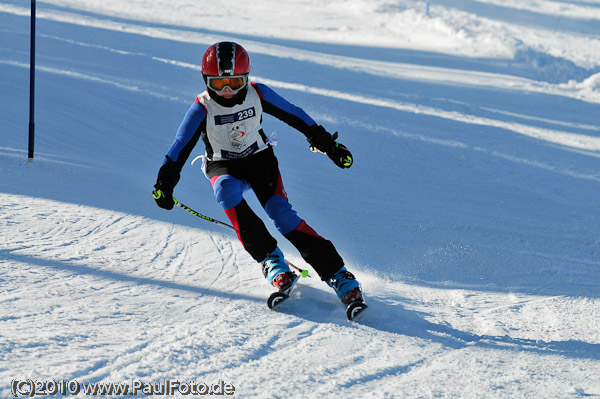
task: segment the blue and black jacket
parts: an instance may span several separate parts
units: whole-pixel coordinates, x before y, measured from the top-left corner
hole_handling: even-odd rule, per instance
[[[188,110],[177,132],[175,139],[166,156],[163,165],[168,164],[169,173],[174,187],[179,178],[179,174],[190,154],[200,138],[204,141],[207,157],[211,158],[212,152],[211,143],[207,140],[206,125],[207,111],[197,99]],[[260,83],[250,82],[259,95],[263,111],[279,119],[304,134],[310,143],[317,137],[325,133],[329,136],[322,127],[315,122],[305,111],[286,100],[266,85]],[[264,141],[266,142],[266,137],[262,131]]]

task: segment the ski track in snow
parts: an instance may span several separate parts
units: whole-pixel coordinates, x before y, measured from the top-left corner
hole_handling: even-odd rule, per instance
[[[14,378],[125,382],[137,379],[155,383],[167,377],[213,383],[221,379],[236,385],[236,397],[278,397],[410,398],[447,397],[552,398],[600,396],[600,301],[597,297],[512,292],[482,285],[473,287],[395,278],[393,267],[376,275],[359,264],[350,264],[363,284],[370,307],[362,323],[347,323],[341,304],[318,277],[301,280],[293,299],[280,311],[268,311],[265,300],[270,291],[257,265],[232,236],[107,209],[0,191],[0,285],[0,397],[10,397],[10,381]],[[589,119],[566,121],[549,113],[541,117],[483,105],[476,108],[457,99],[442,106],[419,98],[402,100],[357,88],[351,91],[284,81],[260,75],[253,78],[275,88],[393,112],[432,117],[436,121],[497,128],[501,136],[519,135],[578,154],[594,163],[600,155],[599,127]],[[498,73],[384,61],[370,61],[350,56],[332,55],[246,39],[251,53],[344,72],[356,67],[372,78],[388,77],[400,81],[430,82],[440,86],[482,88],[526,96],[540,94],[598,105],[597,73],[580,82],[551,83]],[[575,162],[560,162],[466,139],[409,131],[408,127],[354,117],[349,110],[334,121],[384,138],[397,137],[410,155],[423,151],[420,144],[460,150],[464,158],[480,156],[585,184],[598,184],[598,171]],[[59,176],[64,184],[81,169],[94,176],[114,171],[55,152],[41,152],[33,165],[23,165],[24,151],[1,145],[2,174],[17,185]],[[42,9],[38,16],[43,20],[179,42],[208,45],[224,37],[180,28],[165,28],[82,13]],[[96,84],[116,91],[139,94],[157,101],[189,105],[189,98],[178,97],[169,87],[145,80],[61,67],[45,59],[37,69],[45,75]],[[598,262],[590,253],[561,255],[548,251],[510,247],[509,240],[495,244],[492,250],[548,260],[549,270],[592,292],[598,288]],[[199,73],[199,65],[187,61],[64,37],[58,34],[41,34],[45,39],[122,57]],[[598,19],[597,3],[581,1],[568,6],[561,2],[544,1],[542,14],[556,15],[559,9],[576,19]],[[581,238],[557,222],[558,235],[568,231],[566,239],[583,246],[595,235],[584,230]],[[3,70],[23,70],[29,66],[16,54],[0,61]],[[27,17],[27,8],[0,3],[0,13]],[[519,1],[495,2],[489,3],[538,12],[539,8]],[[585,203],[571,212],[576,217],[587,210],[593,219],[596,209]],[[531,281],[545,277],[537,269],[528,274]],[[568,204],[568,196],[557,194],[557,202]],[[482,231],[494,223],[493,219],[482,224]],[[324,110],[321,119],[332,118]],[[289,260],[301,264],[292,254]]]
[[[31,375],[33,358],[56,359],[34,369],[38,378],[62,378],[88,381],[128,381],[132,377],[159,382],[166,374],[192,380],[200,376],[209,382],[224,378],[238,386],[240,395],[261,397],[264,392],[276,392],[280,383],[260,370],[288,370],[296,376],[287,388],[299,397],[306,395],[360,397],[367,390],[377,397],[404,392],[416,397],[438,395],[430,382],[447,372],[457,384],[444,395],[460,394],[459,381],[472,377],[461,371],[465,361],[493,363],[495,367],[479,375],[481,385],[477,394],[485,395],[492,387],[485,381],[487,372],[493,375],[510,366],[515,350],[522,360],[542,355],[549,366],[583,369],[600,356],[600,342],[594,325],[583,331],[577,321],[580,316],[600,320],[598,300],[481,293],[470,291],[429,289],[392,282],[381,285],[381,280],[367,276],[363,281],[371,306],[363,324],[345,322],[342,308],[318,281],[302,280],[293,300],[275,318],[263,303],[269,291],[261,278],[258,266],[226,237],[115,212],[33,198],[1,194],[2,204],[11,211],[0,219],[3,243],[0,252],[5,271],[2,284],[12,288],[0,296],[3,338],[0,346],[3,352],[22,359],[10,369],[11,376]],[[540,383],[562,384],[558,375],[539,373]],[[585,373],[589,385],[599,381],[592,369]],[[60,354],[65,349],[73,354],[65,365]],[[249,269],[237,275],[237,268]]]

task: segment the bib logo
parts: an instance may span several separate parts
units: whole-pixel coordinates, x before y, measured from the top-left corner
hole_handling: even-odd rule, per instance
[[[246,142],[246,134],[244,126],[236,124],[231,130],[229,135],[231,148],[235,150],[242,150]]]

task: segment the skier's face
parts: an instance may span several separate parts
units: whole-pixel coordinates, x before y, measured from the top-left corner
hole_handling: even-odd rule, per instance
[[[216,92],[217,95],[226,99],[231,99],[236,93],[229,88],[229,86],[225,86],[221,91]]]

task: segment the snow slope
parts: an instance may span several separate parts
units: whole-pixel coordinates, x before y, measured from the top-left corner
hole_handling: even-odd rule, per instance
[[[430,17],[424,15],[424,0],[335,0],[320,8],[320,1],[260,0],[253,5],[162,1],[39,0],[35,162],[27,162],[29,10],[24,1],[4,0],[0,4],[0,176],[0,397],[10,397],[13,379],[158,383],[167,379],[212,384],[222,380],[235,386],[234,396],[248,398],[367,397],[554,398],[600,396],[600,124],[600,1],[431,1]],[[315,277],[302,280],[295,297],[281,312],[268,311],[264,300],[270,291],[258,267],[229,232],[178,209],[167,212],[155,206],[150,194],[162,159],[189,104],[203,88],[199,64],[204,49],[217,40],[238,40],[252,53],[252,79],[268,84],[339,136],[355,155],[355,165],[350,170],[338,170],[326,157],[309,152],[302,135],[267,115],[264,129],[278,132],[277,153],[291,204],[319,233],[332,240],[364,286],[370,307],[362,323],[348,323],[334,293]],[[226,220],[198,166],[187,165],[174,195],[185,204],[216,219]],[[277,235],[290,261],[303,265],[293,247]],[[190,159],[204,151],[200,144]]]

